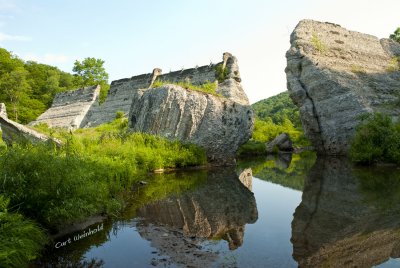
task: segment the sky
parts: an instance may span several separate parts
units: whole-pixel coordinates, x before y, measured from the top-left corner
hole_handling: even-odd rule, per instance
[[[103,58],[106,70],[110,76],[110,81],[152,72],[153,68],[160,68],[165,72],[220,62],[224,52],[229,52],[237,57],[244,89],[251,103],[270,97],[286,90],[286,78],[284,70],[286,65],[285,53],[290,47],[290,34],[301,19],[311,19],[339,24],[347,29],[370,34],[382,38],[387,38],[400,24],[400,0],[334,0],[282,0],[278,1],[262,0],[156,0],[149,1],[125,0],[102,1],[96,0],[0,0],[0,47],[6,48],[25,60],[31,60],[56,66],[65,71],[71,72],[75,60],[82,60],[87,57]]]

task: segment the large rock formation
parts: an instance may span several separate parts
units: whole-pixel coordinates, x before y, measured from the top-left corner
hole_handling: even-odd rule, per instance
[[[153,88],[145,91],[142,95],[135,99],[134,104],[129,115],[129,125],[135,131],[146,132],[158,135],[172,139],[177,139],[185,143],[194,143],[206,149],[207,156],[211,162],[225,163],[227,164],[231,163],[239,146],[247,141],[251,135],[253,123],[253,116],[252,111],[249,105],[243,105],[227,98],[215,96],[185,89],[181,87],[173,85],[168,85],[158,88]]]
[[[94,86],[79,89],[72,91],[63,92],[56,95],[54,99],[51,107],[42,114],[34,121],[29,124],[32,125],[36,125],[41,123],[45,123],[51,127],[60,127],[70,129],[76,129],[80,127],[82,122],[87,114],[92,105],[98,104],[98,98],[100,91],[100,86]]]
[[[342,159],[327,159],[319,158],[307,176],[303,192],[301,204],[296,208],[292,225],[293,258],[298,262],[299,267],[371,267],[385,262],[392,258],[400,258],[400,226],[398,188],[398,182],[399,176],[396,170],[385,170],[381,168],[374,171],[370,169],[364,170],[354,170],[348,162]]]
[[[48,141],[54,142],[57,146],[61,146],[62,142],[57,139],[49,137],[48,136],[38,132],[25,126],[11,120],[7,118],[6,108],[4,104],[0,102],[0,122],[2,133],[2,138],[6,144],[10,146],[15,142],[29,142],[35,144],[35,143],[50,142]]]
[[[305,132],[319,153],[336,155],[347,154],[350,140],[354,133],[361,114],[375,112],[382,112],[391,115],[395,121],[400,113],[400,106],[398,105],[400,88],[400,75],[398,61],[400,54],[400,44],[388,39],[379,39],[373,36],[347,30],[335,24],[325,23],[309,20],[303,20],[296,27],[291,36],[291,47],[286,55],[287,59],[286,76],[290,96],[296,105],[300,108],[301,118]]]

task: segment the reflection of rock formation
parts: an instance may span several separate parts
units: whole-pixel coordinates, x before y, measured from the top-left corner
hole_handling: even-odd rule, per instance
[[[353,175],[351,166],[347,162],[336,159],[319,159],[309,173],[305,185],[301,203],[296,210],[292,224],[292,231],[293,255],[300,267],[368,267],[382,263],[389,259],[399,257],[400,241],[400,220],[398,209],[383,213],[374,206],[367,203],[363,199],[358,181]]]
[[[219,170],[209,171],[207,183],[194,191],[189,191],[177,197],[171,197],[148,204],[138,210],[138,216],[142,218],[141,222],[137,225],[138,230],[142,237],[150,241],[154,247],[159,248],[161,253],[171,256],[175,263],[185,262],[187,266],[192,263],[198,265],[196,258],[202,256],[212,263],[215,258],[215,253],[208,251],[201,251],[201,243],[208,239],[223,239],[229,242],[229,249],[235,249],[243,244],[244,228],[245,223],[253,223],[257,220],[258,216],[254,195],[243,185],[233,170]],[[240,176],[247,186],[251,186],[251,170],[245,170],[245,174]]]

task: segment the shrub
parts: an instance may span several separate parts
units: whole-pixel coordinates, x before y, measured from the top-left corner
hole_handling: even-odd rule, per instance
[[[359,125],[356,130],[356,134],[352,140],[350,150],[350,157],[354,162],[364,164],[371,164],[374,162],[380,161],[396,163],[400,163],[400,124],[394,124],[388,115],[377,113],[368,115],[362,117]]]
[[[327,49],[325,44],[320,40],[316,32],[312,33],[311,42],[315,50],[316,49],[320,54],[324,54],[325,53]]]
[[[227,79],[229,72],[229,70],[226,66],[224,69],[222,64],[220,64],[216,66],[215,71],[215,76],[218,81],[219,82],[221,83]]]
[[[387,71],[390,72],[395,72],[400,70],[400,56],[396,57],[391,58],[391,59],[387,68]]]
[[[116,114],[115,119],[119,119],[125,117],[125,113],[122,111],[117,111]]]

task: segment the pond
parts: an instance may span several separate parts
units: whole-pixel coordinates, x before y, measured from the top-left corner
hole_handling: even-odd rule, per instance
[[[331,267],[400,267],[400,170],[395,168],[355,168],[344,159],[330,158],[316,158],[314,154],[304,153],[241,161],[236,169],[222,168],[151,175],[135,188],[131,198],[132,204],[121,217],[98,222],[71,234],[56,238],[42,259],[31,266],[36,267]]]

